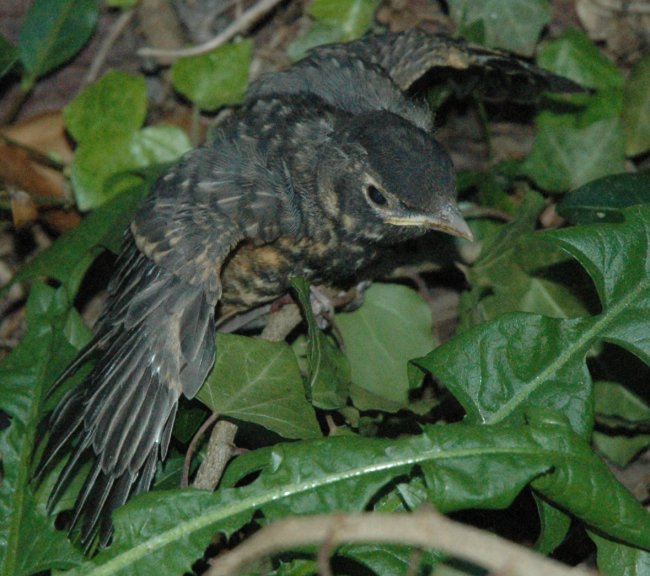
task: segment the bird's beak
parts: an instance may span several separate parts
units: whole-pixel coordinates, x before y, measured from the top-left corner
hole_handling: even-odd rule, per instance
[[[387,223],[400,226],[418,226],[425,227],[463,238],[472,241],[473,237],[472,232],[455,203],[451,202],[436,214],[426,214],[422,213],[410,214],[406,216],[397,216],[385,219]]]

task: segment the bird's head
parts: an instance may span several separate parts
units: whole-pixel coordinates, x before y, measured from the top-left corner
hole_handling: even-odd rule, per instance
[[[443,148],[428,134],[399,116],[386,111],[375,111],[348,118],[337,126],[330,142],[322,149],[318,172],[318,185],[324,206],[330,217],[338,219],[341,226],[352,234],[374,242],[393,242],[418,236],[431,229],[470,239],[472,235],[456,204],[455,175],[451,160]]]

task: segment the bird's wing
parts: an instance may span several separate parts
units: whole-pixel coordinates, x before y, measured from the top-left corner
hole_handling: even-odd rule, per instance
[[[246,238],[263,243],[297,228],[296,217],[291,207],[291,194],[285,176],[269,169],[250,144],[247,149],[232,141],[225,141],[194,151],[157,182],[129,230],[111,282],[107,304],[97,324],[93,340],[60,378],[65,379],[91,358],[97,361],[88,375],[60,401],[50,420],[50,436],[39,467],[41,473],[59,453],[72,445],[74,449],[53,490],[50,502],[56,502],[89,452],[96,460],[76,501],[72,527],[80,521],[82,542],[90,542],[99,525],[101,542],[105,546],[112,532],[110,513],[132,495],[149,489],[158,461],[165,457],[180,395],[194,396],[213,365],[215,353],[214,309],[221,292],[219,273],[222,262],[240,240]]]
[[[544,70],[512,54],[469,43],[461,39],[454,39],[444,35],[431,34],[416,28],[405,32],[369,36],[345,45],[333,45],[316,48],[324,57],[344,48],[346,53],[354,55],[359,59],[375,63],[384,69],[401,90],[407,91],[419,80],[429,73],[441,74],[444,69],[461,71],[475,77],[477,86],[489,95],[494,91],[496,97],[518,101],[529,101],[544,91],[563,92],[585,91],[583,87],[567,79]]]
[[[304,59],[283,72],[261,77],[253,86],[249,93],[251,99],[274,94],[314,94],[333,106],[354,113],[385,109],[397,114],[425,129],[431,119],[428,108],[404,96],[419,80],[431,74],[438,80],[448,78],[466,91],[477,89],[487,99],[528,102],[535,99],[542,91],[568,92],[585,91],[582,87],[563,77],[555,75],[509,53],[472,44],[443,35],[436,35],[415,29],[404,32],[373,35],[348,43],[323,45],[312,49]]]

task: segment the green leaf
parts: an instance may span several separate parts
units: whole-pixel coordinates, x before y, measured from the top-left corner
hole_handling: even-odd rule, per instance
[[[461,296],[461,328],[466,328],[496,317],[500,314],[516,311],[533,312],[555,317],[579,316],[586,313],[586,308],[573,292],[576,287],[562,283],[567,279],[553,274],[553,265],[557,265],[568,258],[560,248],[554,249],[534,234],[538,216],[546,204],[539,194],[529,192],[524,198],[513,221],[503,226],[497,231],[483,240],[480,256],[472,266],[464,270],[472,289]]]
[[[310,290],[308,282],[301,278],[294,278],[291,283],[300,303],[308,328],[308,366],[309,370],[307,388],[312,404],[317,407],[325,409],[335,409],[343,407],[346,403],[349,394],[350,384],[350,367],[347,359],[330,338],[328,338],[318,326],[311,307]]]
[[[623,126],[626,139],[625,150],[627,155],[634,156],[650,150],[650,55],[646,55],[634,67],[627,78],[624,91]]]
[[[623,222],[622,210],[633,205],[650,204],[650,176],[644,173],[623,173],[608,176],[592,181],[564,196],[557,208],[559,214],[574,224],[586,224],[600,222]]]
[[[105,138],[132,133],[140,129],[145,121],[147,109],[147,95],[145,79],[141,76],[135,76],[119,71],[109,71],[98,81],[84,90],[69,104],[64,108],[63,115],[67,130],[78,143],[101,142]]]
[[[377,0],[313,0],[308,6],[308,13],[317,21],[341,30],[343,34],[343,40],[349,40],[360,37],[368,28],[373,20],[375,11],[378,4]]]
[[[23,83],[28,90],[35,80],[71,58],[81,49],[91,36],[98,18],[98,0],[35,0],[28,11],[20,32],[18,47],[21,61],[27,73]]]
[[[87,216],[77,227],[63,235],[46,250],[40,253],[17,273],[10,284],[4,290],[15,283],[39,277],[45,277],[58,280],[65,287],[70,300],[74,297],[89,266],[103,250],[108,249],[117,252],[121,243],[123,235],[137,208],[148,189],[146,182],[141,182],[136,186],[131,188]]]
[[[153,572],[162,565],[171,573],[183,573],[200,554],[215,532],[231,533],[246,523],[257,513],[269,522],[288,514],[309,514],[334,510],[361,511],[396,477],[408,477],[416,468],[422,471],[428,496],[439,509],[446,511],[475,507],[506,507],[524,486],[532,482],[543,495],[551,500],[555,498],[572,513],[603,533],[635,545],[650,547],[650,516],[615,479],[586,443],[581,441],[564,426],[536,423],[530,426],[486,427],[461,424],[427,427],[422,435],[386,440],[352,437],[337,437],[276,446],[268,452],[268,459],[259,476],[246,487],[220,490],[214,494],[193,490],[150,493],[135,500],[115,513],[115,539],[112,546],[70,574],[93,576],[112,574],[142,574]]]
[[[46,390],[75,354],[77,350],[65,336],[64,326],[72,322],[81,323],[76,311],[70,308],[65,292],[38,283],[33,288],[27,304],[26,313],[28,330],[21,342],[5,360],[0,368],[0,390],[1,408],[10,418],[9,425],[0,432],[0,452],[2,456],[3,479],[0,485],[0,517],[4,518],[0,525],[0,574],[10,576],[35,573],[49,568],[67,568],[80,563],[82,556],[70,543],[63,533],[54,530],[53,519],[48,517],[43,504],[37,505],[30,483],[31,457]],[[86,331],[84,341],[90,335]]]
[[[2,35],[0,35],[0,79],[9,72],[11,71],[18,59],[18,52],[17,48]]]
[[[173,162],[179,159],[181,155],[191,149],[191,143],[183,130],[174,126],[157,125],[148,127],[136,132],[108,135],[101,139],[84,140],[78,147],[72,164],[72,181],[79,209],[86,210],[96,208],[138,183],[141,178],[135,172],[153,165]]]
[[[600,422],[604,422],[613,427],[619,426],[633,428],[639,425],[650,426],[650,406],[638,396],[618,383],[614,382],[598,381],[595,386],[595,410]]]
[[[543,188],[551,192],[563,192],[577,187],[597,178],[625,171],[624,141],[620,119],[614,117],[598,121],[582,127],[575,125],[574,118],[568,115],[556,116],[549,113],[542,113],[538,118],[539,131],[534,142],[532,151],[523,165],[523,172]]]
[[[173,87],[200,108],[206,110],[215,110],[226,105],[239,103],[243,98],[247,89],[249,69],[252,55],[252,42],[248,40],[243,40],[239,42],[226,44],[206,54],[179,59],[173,65],[171,70]]]
[[[627,466],[650,445],[650,434],[640,434],[636,435],[622,434],[608,434],[596,431],[593,433],[593,442],[598,452],[604,456],[610,461],[622,468]]]
[[[489,424],[523,421],[528,406],[544,406],[565,414],[578,434],[588,437],[593,426],[592,381],[584,360],[593,343],[608,341],[624,348],[650,365],[650,341],[647,336],[647,322],[650,306],[650,262],[647,257],[650,234],[650,208],[631,208],[625,211],[625,224],[597,224],[545,234],[579,261],[593,280],[603,306],[602,313],[592,317],[564,320],[525,314],[508,314],[461,334],[416,362],[418,366],[436,375],[451,391],[467,411],[469,421]]]
[[[610,540],[592,532],[590,536],[597,546],[597,565],[599,573],[603,576],[645,576],[650,573],[650,553],[645,551]]]
[[[290,347],[284,342],[272,342],[238,335],[218,334],[216,366],[196,397],[211,409],[223,415],[259,424],[286,438],[310,438],[320,436],[320,431],[313,409],[305,398],[303,381],[294,355]]]
[[[431,350],[436,344],[432,334],[431,312],[427,304],[412,290],[403,286],[384,284],[375,284],[366,291],[364,303],[356,312],[337,314],[336,321],[342,335],[346,354],[350,362],[353,383],[373,394],[398,404],[407,405],[409,386],[407,366],[409,360]]]
[[[529,56],[533,54],[540,34],[545,25],[549,23],[551,15],[551,7],[548,0],[510,0],[506,3],[502,0],[488,0],[481,2],[477,2],[470,0],[449,0],[450,15],[460,28],[461,35],[465,36],[467,31],[471,40],[477,40],[477,33],[483,37],[485,44]],[[476,29],[480,24],[480,32]]]
[[[539,50],[538,59],[539,65],[557,74],[568,78],[586,87],[596,88],[600,90],[615,89],[622,89],[624,82],[624,78],[619,68],[601,52],[585,33],[574,29],[569,29],[559,38],[544,43]]]
[[[316,20],[308,31],[289,45],[287,52],[292,61],[296,61],[304,57],[309,50],[317,46],[330,43],[345,42],[361,37],[369,28],[372,23],[375,11],[378,5],[378,0],[313,0],[308,8],[308,13]]]

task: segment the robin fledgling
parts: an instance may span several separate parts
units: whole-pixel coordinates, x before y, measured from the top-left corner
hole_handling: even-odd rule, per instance
[[[58,380],[67,379],[89,360],[95,361],[90,373],[61,400],[50,419],[50,436],[38,468],[41,472],[64,451],[72,452],[50,496],[54,503],[88,456],[94,463],[77,499],[71,525],[81,522],[81,540],[88,543],[99,528],[100,544],[107,545],[111,535],[111,512],[133,495],[149,490],[158,462],[166,456],[180,395],[192,398],[204,382],[215,360],[215,322],[285,295],[291,277],[302,276],[314,284],[325,283],[344,286],[355,282],[359,272],[381,253],[383,247],[436,230],[471,239],[471,233],[456,204],[453,163],[431,134],[431,112],[424,101],[406,94],[425,74],[439,68],[470,69],[485,77],[501,77],[500,85],[515,89],[517,97],[546,90],[572,90],[576,86],[508,55],[417,30],[318,48],[288,70],[263,77],[252,85],[244,105],[222,125],[209,143],[189,153],[156,183],[127,231],[108,290],[109,296],[91,341]]]

